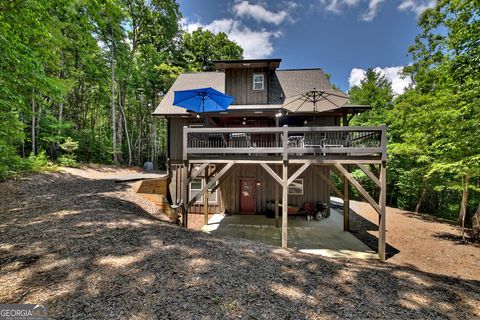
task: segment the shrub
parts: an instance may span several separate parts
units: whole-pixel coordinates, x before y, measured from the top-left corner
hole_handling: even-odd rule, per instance
[[[61,149],[67,153],[58,157],[58,162],[63,166],[72,167],[76,167],[78,166],[74,152],[78,149],[79,145],[79,143],[75,141],[74,142],[72,138],[68,137],[65,140],[60,146]]]
[[[58,157],[57,159],[60,165],[68,167],[78,167],[78,163],[77,163],[75,155],[72,155],[66,154]]]
[[[25,161],[15,153],[15,149],[9,145],[0,140],[0,180],[8,179],[16,175],[20,171],[24,170],[25,165]]]
[[[26,161],[25,171],[26,170],[27,170],[34,173],[40,173],[46,171],[54,171],[57,169],[55,165],[50,161],[48,159],[44,150],[41,150],[37,155],[31,154],[30,155]]]

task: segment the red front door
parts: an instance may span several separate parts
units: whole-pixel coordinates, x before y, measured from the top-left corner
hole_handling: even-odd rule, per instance
[[[240,213],[255,214],[255,196],[256,192],[255,188],[256,184],[255,183],[255,179],[249,178],[240,178]]]

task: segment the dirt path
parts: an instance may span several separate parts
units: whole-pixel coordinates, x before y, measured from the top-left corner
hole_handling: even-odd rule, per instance
[[[116,184],[109,178],[115,169],[91,170],[71,170],[63,174],[46,174],[0,184],[0,303],[40,303],[48,306],[50,317],[58,319],[239,319],[364,319],[368,318],[417,319],[470,319],[480,317],[480,282],[439,275],[395,264],[370,261],[329,259],[271,247],[248,241],[233,241],[214,237],[192,230],[186,230],[160,221],[158,210],[132,193],[128,184]]]
[[[460,228],[454,225],[411,213],[395,208],[387,208],[387,262],[395,264],[405,266],[432,273],[474,280],[480,280],[480,244],[466,244],[462,242]],[[351,201],[351,208],[352,212],[351,225],[352,233],[369,245],[372,249],[377,250],[377,231],[378,215],[370,205],[363,202]]]

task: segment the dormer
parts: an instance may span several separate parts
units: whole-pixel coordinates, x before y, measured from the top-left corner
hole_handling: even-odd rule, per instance
[[[253,60],[221,60],[213,62],[217,71],[221,71],[225,73],[225,93],[235,98],[234,105],[260,105],[273,103],[272,94],[273,82],[277,83],[275,80],[275,71],[280,65],[281,59],[257,59]]]

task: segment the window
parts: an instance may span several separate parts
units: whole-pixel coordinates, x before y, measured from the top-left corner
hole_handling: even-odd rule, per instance
[[[203,178],[195,178],[190,184],[190,199],[192,199],[202,190],[205,185],[205,179]],[[209,199],[209,203],[217,203],[217,191],[211,193]],[[203,203],[204,199],[202,195],[196,202],[199,203]]]
[[[190,199],[193,199],[202,189],[203,183],[203,179],[201,178],[195,178],[190,184]],[[204,201],[199,199],[198,201]],[[203,198],[202,196],[201,198]]]
[[[256,91],[264,90],[264,75],[262,74],[253,74],[253,90],[258,90]]]
[[[291,195],[303,195],[303,179],[295,179],[288,187],[288,194]]]

